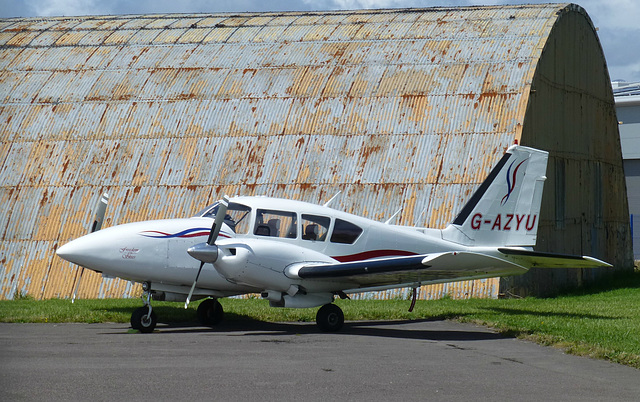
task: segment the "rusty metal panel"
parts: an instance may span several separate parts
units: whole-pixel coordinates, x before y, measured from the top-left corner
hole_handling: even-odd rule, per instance
[[[77,73],[83,71],[87,59],[92,56],[97,49],[96,47],[80,46],[71,48],[63,47],[57,47],[48,49],[38,61],[38,63],[34,65],[34,69],[39,70],[62,71],[67,71]],[[59,64],[55,64],[56,60]]]
[[[99,30],[111,30],[116,29],[126,22],[126,20],[120,19],[111,18],[109,19],[97,18],[93,18],[83,19],[79,24],[74,27],[74,30],[79,31],[84,31],[89,32]]]
[[[225,18],[224,16],[220,15],[217,16],[203,15],[203,18],[198,21],[197,26],[200,28],[213,28],[218,26]]]
[[[18,289],[41,297],[69,297],[78,270],[52,256],[57,246],[86,232],[96,195],[107,190],[112,194],[106,225],[152,218],[189,215],[226,192],[231,194],[283,196],[322,203],[341,189],[345,195],[335,204],[343,210],[382,220],[402,208],[394,223],[418,226],[444,227],[490,170],[496,159],[521,131],[532,79],[548,36],[563,6],[538,4],[533,6],[340,12],[191,15],[110,16],[0,21],[0,43],[4,42],[0,64],[0,118],[3,122],[0,179],[0,212],[9,217],[0,238],[4,262],[1,297],[10,298]],[[425,286],[420,297],[496,297],[497,281]],[[139,287],[91,274],[81,288],[80,297],[116,297],[138,295]],[[406,289],[371,297],[408,297]]]
[[[49,28],[49,30],[54,30],[65,31],[72,30],[82,22],[83,18],[69,17],[55,17],[58,22],[54,25]]]
[[[16,25],[16,23],[17,19],[8,19],[0,21],[0,31],[5,32],[9,32],[13,30]]]
[[[104,40],[104,45],[117,45],[126,44],[139,30],[127,29],[119,29],[121,30],[112,31],[108,37]]]
[[[26,46],[30,44],[40,33],[39,31],[24,31],[16,33],[12,32],[3,32],[0,40],[3,45],[10,46]]]
[[[152,45],[165,44],[172,44],[177,42],[178,40],[188,29],[184,28],[182,29],[165,29],[156,36],[153,41]]]
[[[252,38],[256,37],[263,28],[262,26],[250,26],[246,27],[242,26],[235,30],[226,40],[226,42],[231,43],[244,43],[249,42]]]
[[[233,27],[228,27],[224,26],[217,29],[213,29],[207,36],[203,38],[202,43],[216,42],[224,42],[235,32],[237,28]]]
[[[147,17],[141,16],[139,19],[134,16],[128,16],[124,18],[124,22],[116,29],[118,30],[134,30],[136,31],[144,28],[156,18],[151,17]],[[114,28],[112,31],[117,31]]]
[[[276,21],[280,22],[280,19],[277,19],[270,15],[264,15],[266,16],[259,15],[261,16],[255,16],[251,18],[249,18],[245,24],[245,25],[250,26],[264,26],[268,25],[272,21]]]
[[[247,16],[235,15],[231,15],[227,18],[223,19],[220,23],[222,25],[229,27],[237,27],[247,24],[245,23],[253,17],[249,14],[245,15]],[[289,17],[284,17],[287,18]]]
[[[3,45],[7,45],[9,41],[16,37],[20,38],[25,36],[25,34],[23,33],[18,33],[18,34],[8,31],[2,31],[4,32],[0,32],[0,45],[5,46]],[[28,39],[29,42],[32,39]],[[20,40],[17,41],[20,42]],[[15,46],[15,44],[12,45]]]
[[[83,46],[98,46],[102,45],[107,38],[111,33],[111,31],[99,30],[90,30],[85,32],[85,35],[79,40],[78,45]]]
[[[54,45],[57,46],[74,46],[78,44],[81,40],[87,33],[86,31],[68,31],[57,40]]]
[[[425,13],[419,10],[407,10],[401,13],[396,13],[394,17],[389,20],[395,23],[406,23],[413,24]]]
[[[151,45],[154,41],[164,30],[162,29],[142,29],[137,31],[129,38],[128,43],[130,45]]]
[[[167,31],[170,31],[171,26],[178,21],[180,20],[176,18],[171,18],[161,17],[152,20],[147,24],[145,25],[145,29],[159,29]]]
[[[200,43],[208,34],[212,32],[213,28],[205,27],[207,28],[194,28],[196,27],[188,29],[178,40],[177,43]]]
[[[19,102],[32,96],[35,89],[43,85],[52,73],[49,72],[35,73],[20,71],[8,71],[3,75],[0,87],[0,99],[7,103]]]
[[[265,25],[282,25],[286,26],[296,24],[301,14],[294,12],[290,12],[292,13],[273,14],[269,15],[277,18],[270,19],[272,20],[267,21]],[[247,21],[251,20],[247,18]]]
[[[52,46],[61,36],[65,35],[65,32],[59,31],[41,31],[39,35],[32,40],[29,45],[33,47],[43,47]]]

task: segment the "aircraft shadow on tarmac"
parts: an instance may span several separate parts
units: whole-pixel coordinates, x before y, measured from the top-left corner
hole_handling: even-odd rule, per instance
[[[515,337],[511,334],[502,334],[491,332],[485,329],[472,330],[448,331],[423,329],[431,322],[444,320],[444,318],[429,318],[425,319],[405,320],[347,321],[339,332],[329,334],[334,335],[351,335],[383,337],[405,339],[417,339],[439,341],[466,341],[500,339]],[[193,316],[184,318],[190,321],[170,322],[160,322],[153,334],[198,333],[208,333],[224,335],[241,336],[316,334],[323,334],[313,322],[275,322],[261,321],[248,316],[231,312],[227,313],[224,321],[215,327],[203,327],[196,320],[194,311]],[[612,318],[592,314],[526,310],[518,309],[489,307],[488,310],[496,311],[502,314],[533,315],[544,317],[558,316],[571,318],[608,319]],[[161,306],[156,309],[160,316],[170,317],[184,315],[184,310],[167,306]],[[427,323],[418,329],[412,324]],[[130,311],[125,308],[113,308],[115,310]]]
[[[296,322],[270,322],[260,321],[249,318],[235,318],[224,322],[215,327],[202,327],[197,322],[165,323],[160,323],[154,332],[144,336],[156,336],[165,334],[208,333],[219,335],[240,336],[285,336],[307,334],[324,334],[334,336],[369,336],[404,339],[410,339],[440,341],[466,341],[504,339],[504,335],[481,329],[455,330],[424,329],[425,325],[421,325],[419,329],[414,325],[424,323],[427,327],[429,322],[444,321],[440,319],[396,320],[380,321],[348,321],[339,332],[326,333],[319,330],[315,323],[311,322],[300,323]]]

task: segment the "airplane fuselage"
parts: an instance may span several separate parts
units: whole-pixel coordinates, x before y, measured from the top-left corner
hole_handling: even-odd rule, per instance
[[[351,262],[387,257],[397,257],[442,252],[462,247],[441,239],[441,230],[404,227],[386,224],[311,203],[264,197],[241,197],[230,200],[235,204],[241,204],[251,209],[245,220],[245,233],[235,233],[227,222],[223,225],[218,242],[221,255],[215,265],[206,264],[199,278],[197,294],[219,296],[263,291],[267,282],[270,289],[284,291],[301,281],[286,276],[285,269],[292,264]],[[151,282],[156,290],[178,290],[189,286],[199,267],[199,262],[187,253],[188,248],[207,240],[213,217],[198,216],[190,218],[142,221],[107,228],[73,241],[60,250],[60,255],[71,255],[74,263],[104,274],[138,282]],[[256,234],[259,226],[259,211],[269,211],[293,217],[288,224],[295,227],[294,233],[282,234]],[[325,218],[324,236],[313,239],[305,236],[305,223],[314,225],[307,217]],[[330,291],[336,288],[335,280],[304,284],[308,291]],[[339,237],[338,223],[353,225],[355,232]]]

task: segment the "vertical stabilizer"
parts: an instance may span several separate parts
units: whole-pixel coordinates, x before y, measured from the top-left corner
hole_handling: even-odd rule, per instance
[[[548,152],[527,147],[515,145],[509,148],[505,154],[451,224],[443,232],[443,239],[471,246],[535,246],[544,183],[548,157]]]

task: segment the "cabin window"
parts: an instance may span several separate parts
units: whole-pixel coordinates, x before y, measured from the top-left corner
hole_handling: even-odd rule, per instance
[[[302,232],[302,239],[306,240],[317,241],[322,241],[326,240],[327,235],[330,223],[330,218],[322,216],[311,215],[307,214],[301,214]]]
[[[249,233],[249,220],[251,209],[250,207],[240,204],[231,202],[229,205],[223,222],[228,226],[237,234],[245,234]],[[215,203],[196,214],[196,216],[205,217],[214,219],[218,211],[219,203]]]
[[[334,243],[353,244],[361,234],[363,230],[359,227],[349,222],[340,219],[336,219],[332,235],[330,241]]]
[[[297,238],[297,218],[294,212],[279,211],[275,210],[258,209],[254,229],[254,235],[287,238]]]
[[[247,206],[241,204],[233,203],[233,202],[229,204],[225,218],[224,223],[228,225],[236,234],[248,234],[250,227],[250,216],[251,208]]]

